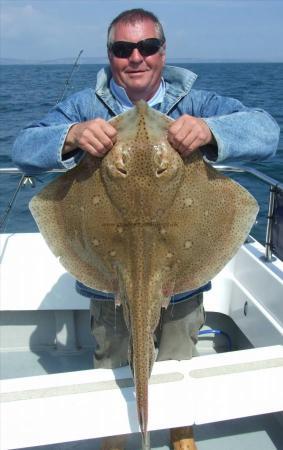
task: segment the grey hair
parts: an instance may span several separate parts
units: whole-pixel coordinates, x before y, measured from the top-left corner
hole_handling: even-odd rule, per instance
[[[159,39],[164,43],[166,39],[162,25],[156,15],[149,11],[145,10],[141,8],[137,8],[135,9],[125,10],[112,20],[108,28],[107,37],[107,47],[109,50],[113,42],[113,38],[115,27],[118,23],[130,24],[134,24],[146,20],[150,20],[154,23],[156,30],[156,34]]]

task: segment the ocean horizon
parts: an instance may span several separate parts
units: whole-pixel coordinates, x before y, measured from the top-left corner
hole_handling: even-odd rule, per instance
[[[265,59],[254,59],[254,60],[242,58],[233,58],[229,59],[225,58],[200,58],[178,57],[170,57],[170,56],[166,58],[167,64],[175,63],[212,64],[282,64],[283,60]],[[46,60],[44,59],[32,59],[10,58],[0,57],[0,65],[50,65],[71,65],[75,63],[78,55],[51,59]],[[83,56],[79,58],[79,65],[92,64],[107,64],[108,60],[107,56],[95,56],[85,57]]]

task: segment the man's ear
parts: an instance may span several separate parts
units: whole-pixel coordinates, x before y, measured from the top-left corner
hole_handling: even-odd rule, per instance
[[[165,64],[166,56],[166,42],[165,42],[162,47],[162,54],[163,64]]]

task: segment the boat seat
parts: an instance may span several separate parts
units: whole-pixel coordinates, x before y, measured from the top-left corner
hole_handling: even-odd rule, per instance
[[[89,310],[89,299],[78,294],[75,288],[75,280],[62,266],[59,261],[51,252],[40,233],[18,233],[16,234],[4,234],[0,235],[0,256],[1,260],[0,283],[0,291],[1,297],[0,310],[7,311],[61,310]]]
[[[4,450],[91,439],[104,436],[136,432],[139,431],[132,377],[128,366],[114,370],[100,369],[60,374],[21,378],[3,381],[1,388],[1,430],[0,447]],[[283,372],[283,346],[274,346],[265,348],[247,350],[206,356],[188,361],[170,361],[155,363],[149,386],[149,430],[153,430],[193,424],[202,424],[281,411],[283,403],[283,391],[281,387]]]

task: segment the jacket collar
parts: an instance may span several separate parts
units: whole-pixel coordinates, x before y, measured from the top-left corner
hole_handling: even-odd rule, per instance
[[[197,77],[197,75],[186,69],[173,66],[164,66],[163,75],[166,86],[165,98],[161,105],[160,110],[163,114],[168,114],[173,107],[186,95],[189,93]],[[106,66],[99,71],[97,75],[96,92],[98,96],[112,113],[112,114],[117,115],[123,112],[121,105],[116,101],[111,92],[109,86],[112,75],[111,73],[110,66]]]
[[[121,105],[116,100],[113,96],[110,90],[110,80],[112,76],[110,66],[106,66],[100,70],[97,75],[97,81],[95,90],[97,95],[103,102],[113,115],[120,115],[123,111]]]
[[[166,92],[165,96],[164,101],[161,105],[160,112],[168,115],[172,108],[185,96],[189,93],[197,77],[196,74],[186,69],[180,67],[170,66],[165,66],[163,72],[163,76],[165,80],[166,86]]]

